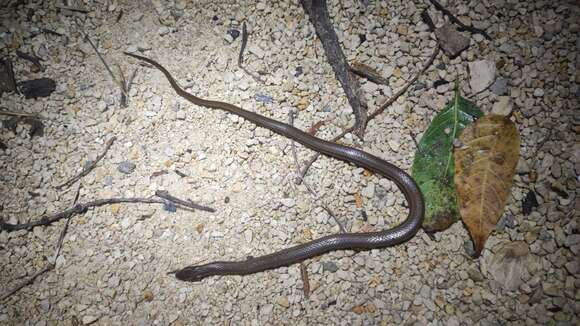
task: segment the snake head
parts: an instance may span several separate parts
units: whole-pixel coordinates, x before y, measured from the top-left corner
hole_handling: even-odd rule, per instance
[[[196,282],[200,281],[206,277],[212,275],[206,267],[202,266],[188,266],[182,269],[170,273],[174,273],[177,279],[182,280],[180,281]]]

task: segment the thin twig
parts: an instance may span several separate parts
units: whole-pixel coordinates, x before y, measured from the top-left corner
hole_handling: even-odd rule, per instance
[[[429,0],[433,5],[436,9],[443,13],[446,16],[454,23],[460,26],[459,30],[461,31],[465,30],[470,32],[472,33],[479,34],[485,37],[486,39],[491,40],[491,38],[487,33],[486,31],[477,28],[472,26],[468,26],[463,23],[456,17],[447,9],[443,7],[440,3],[435,0]]]
[[[70,221],[70,216],[66,221],[65,225],[62,230],[55,246],[55,249],[52,260],[49,260],[45,267],[38,271],[32,276],[5,293],[0,296],[0,302],[17,292],[21,289],[28,285],[32,284],[39,276],[49,271],[53,270],[56,266],[56,262],[60,253],[66,232],[67,232]],[[74,206],[78,200],[80,192],[80,185],[77,190],[73,204]]]
[[[40,59],[34,55],[33,55],[17,50],[16,52],[17,56],[25,60],[29,61],[35,65],[39,71],[44,71],[45,68],[43,66],[40,62]]]
[[[439,46],[436,46],[432,54],[428,60],[424,65],[421,70],[417,72],[415,76],[408,81],[399,91],[386,101],[376,110],[368,116],[368,121],[373,119],[382,113],[403,94],[404,94],[409,87],[416,82],[421,75],[431,66],[439,53],[440,49]],[[303,179],[311,166],[318,158],[322,154],[318,153],[314,153],[305,165],[300,173],[301,179]],[[353,126],[346,129],[338,135],[333,138],[330,142],[335,142],[339,140],[347,134],[355,130],[355,126]]]
[[[82,27],[78,21],[76,23],[87,42],[89,43],[96,53],[100,60],[103,64],[111,77],[121,90],[124,95],[124,96],[128,97],[128,95],[124,84],[116,78],[111,69],[102,56],[88,35],[84,31]]]
[[[116,197],[114,198],[99,199],[84,203],[79,203],[68,209],[48,216],[43,216],[37,220],[29,223],[16,224],[6,223],[0,220],[0,231],[4,230],[8,232],[22,230],[30,230],[37,226],[45,226],[65,218],[71,217],[77,214],[81,214],[88,210],[88,208],[121,203],[131,203],[166,204],[166,200],[153,198],[139,198],[141,197],[128,198]]]
[[[243,56],[248,40],[248,35],[246,27],[246,22],[244,21],[242,25],[242,42],[238,58],[238,67],[244,71],[245,73],[249,75],[258,82],[260,83],[264,83],[264,81],[257,75],[251,72],[244,66],[243,65]]]
[[[299,178],[306,188],[314,198],[315,200],[319,201],[320,197],[316,195],[316,192],[311,188],[309,184],[305,182],[300,174],[300,165],[297,156],[295,141],[291,140],[291,147],[293,158],[295,163],[296,173],[297,177]],[[334,220],[339,227],[341,233],[346,233],[346,230],[342,224],[331,209],[323,203],[318,203]],[[290,111],[289,114],[289,124],[293,126],[294,120],[294,112]]]
[[[303,288],[304,296],[307,300],[309,298],[310,294],[310,289],[308,273],[307,269],[303,261],[300,264],[301,276],[303,283]]]
[[[209,212],[213,212],[217,211],[215,209],[210,207],[204,206],[194,203],[189,200],[183,200],[173,196],[168,193],[170,192],[158,190],[155,193],[156,196],[159,197],[188,208],[201,210]]]
[[[79,174],[71,179],[60,185],[56,186],[57,189],[62,189],[62,188],[70,186],[83,177],[89,174],[96,166],[100,160],[102,160],[116,139],[116,137],[113,137],[107,141],[106,146],[103,152],[88,166]]]
[[[82,13],[86,14],[90,12],[89,11],[85,9],[76,7],[67,6],[63,5],[58,5],[58,3],[55,7],[62,10],[67,10]]]
[[[248,37],[246,26],[246,22],[244,21],[242,25],[242,33],[241,46],[238,58],[238,65],[241,69],[243,62],[243,56],[245,49],[247,45]]]
[[[42,117],[40,117],[34,114],[27,113],[21,112],[17,112],[9,111],[9,109],[5,107],[0,107],[0,115],[12,116],[23,117],[28,117],[40,120],[45,119]]]

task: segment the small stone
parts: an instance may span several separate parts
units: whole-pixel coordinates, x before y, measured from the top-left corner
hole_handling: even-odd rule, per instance
[[[536,97],[543,97],[544,95],[544,90],[540,88],[536,88],[534,91],[533,95]]]
[[[497,102],[495,102],[490,113],[499,115],[506,116],[513,110],[513,103],[511,97],[507,96],[500,96]]]
[[[87,315],[82,317],[82,321],[83,325],[88,325],[93,323],[97,321],[98,319],[98,317],[90,315]]]
[[[464,50],[468,47],[470,43],[470,39],[459,32],[455,28],[452,24],[447,23],[436,30],[435,33],[436,36],[439,41],[440,46],[447,55],[451,58],[455,58]]]
[[[577,275],[580,274],[580,262],[578,259],[574,259],[576,260],[566,263],[564,266],[569,273],[573,275]]]
[[[338,270],[338,266],[334,262],[328,261],[329,262],[324,262],[322,263],[323,271],[330,272],[334,273],[335,272]]]
[[[280,201],[282,205],[288,208],[292,208],[293,207],[296,205],[296,202],[294,198],[282,198]]]
[[[470,86],[473,93],[479,93],[483,91],[493,83],[495,79],[496,71],[494,62],[486,60],[480,60],[478,61],[471,62],[467,65],[469,65],[470,77]]]
[[[557,284],[553,283],[543,283],[542,285],[542,289],[545,294],[549,296],[555,297],[556,296],[560,296],[562,295],[560,287]]]
[[[245,242],[251,243],[253,238],[253,234],[252,230],[248,229],[244,231],[244,239],[247,241]]]
[[[111,211],[113,215],[117,215],[119,211],[121,206],[120,203],[115,203],[110,205]]]
[[[130,161],[124,161],[120,163],[119,164],[117,168],[119,172],[126,174],[130,174],[135,170],[136,166],[137,165]]]
[[[505,95],[507,92],[507,85],[508,83],[507,79],[502,78],[498,78],[490,87],[490,90],[495,94],[499,96]]]
[[[147,289],[143,292],[142,296],[144,301],[151,302],[153,300],[154,296],[152,291],[148,289]]]
[[[370,198],[374,197],[375,191],[375,186],[373,183],[369,183],[362,191],[362,195],[365,197]]]
[[[290,305],[288,298],[289,297],[283,296],[281,297],[279,297],[276,301],[277,304],[285,308],[288,308]]]
[[[580,234],[572,234],[567,237],[567,246],[570,247],[574,246],[575,245],[580,244]]]
[[[237,84],[238,84],[238,88],[243,91],[246,91],[249,87],[249,86],[248,82],[244,79],[240,80]]]

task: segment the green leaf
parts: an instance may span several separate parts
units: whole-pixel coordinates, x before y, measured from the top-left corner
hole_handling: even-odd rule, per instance
[[[454,181],[453,141],[465,127],[484,114],[473,103],[460,96],[457,85],[454,99],[439,113],[435,117],[419,142],[412,168],[412,175],[422,191],[426,205],[425,219],[422,226],[426,232],[435,232],[445,230],[459,218],[456,191]]]

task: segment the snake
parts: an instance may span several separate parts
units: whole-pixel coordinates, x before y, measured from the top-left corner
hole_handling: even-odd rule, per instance
[[[163,73],[176,93],[181,97],[196,105],[212,109],[222,110],[239,116],[260,127],[268,129],[282,136],[295,141],[308,148],[333,158],[347,162],[371,171],[393,181],[403,194],[407,202],[408,212],[406,219],[399,224],[391,228],[373,232],[366,232],[338,233],[325,236],[266,255],[254,257],[248,257],[244,260],[236,261],[217,261],[199,265],[188,266],[169,273],[174,273],[176,278],[182,281],[196,282],[211,276],[222,275],[247,275],[294,264],[330,252],[338,250],[366,250],[389,247],[401,244],[411,239],[417,233],[423,222],[425,206],[421,190],[411,176],[398,167],[378,157],[358,149],[331,142],[318,138],[290,125],[241,108],[230,103],[199,98],[182,89],[169,71],[156,61],[133,53],[123,52],[127,55],[147,63],[153,66]]]

